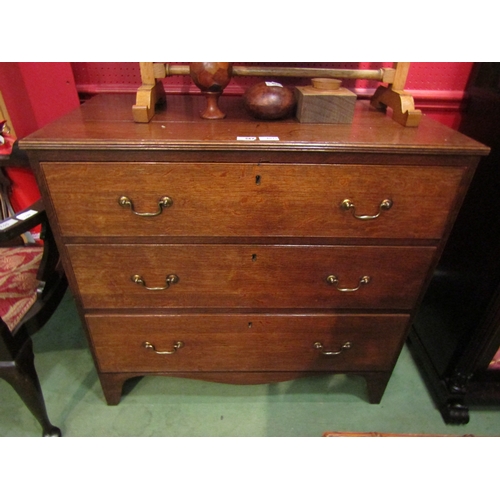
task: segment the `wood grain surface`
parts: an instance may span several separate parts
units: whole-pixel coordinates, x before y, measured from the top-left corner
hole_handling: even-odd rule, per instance
[[[157,109],[150,123],[134,123],[132,113],[133,95],[99,95],[65,117],[50,124],[20,142],[27,151],[36,174],[108,404],[118,404],[125,379],[151,373],[234,383],[268,383],[316,373],[351,373],[366,377],[369,403],[380,403],[417,306],[452,226],[480,157],[490,149],[423,116],[419,127],[405,128],[364,102],[357,102],[352,124],[305,124],[292,117],[276,122],[260,121],[247,114],[241,98],[224,96],[219,100],[227,118],[207,121],[199,116],[205,105],[204,96],[167,96],[165,108]],[[360,220],[354,217],[378,215],[381,202],[389,198],[393,205],[371,220]],[[153,218],[137,214],[158,212],[162,196],[169,196],[172,202]],[[119,198],[126,195],[134,207],[119,205]],[[344,200],[350,200],[351,209],[342,209]],[[155,349],[142,347],[148,341]],[[340,353],[326,356],[324,350]]]
[[[43,163],[43,173],[50,186],[50,194],[65,236],[233,236],[273,236],[387,238],[440,238],[446,226],[447,216],[454,203],[466,168],[454,168],[366,165],[324,165],[188,163]],[[161,196],[169,196],[174,202],[157,217],[144,218],[119,205],[118,201],[122,195],[129,196],[137,212],[156,212]],[[380,202],[388,198],[394,203],[375,220],[357,220],[352,215],[376,215],[379,211]],[[341,206],[344,199],[350,199],[355,205],[355,211],[344,211]]]

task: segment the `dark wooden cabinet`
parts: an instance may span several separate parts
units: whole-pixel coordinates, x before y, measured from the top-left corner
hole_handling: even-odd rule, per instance
[[[379,402],[399,355],[415,309],[440,254],[480,157],[489,151],[482,144],[424,117],[418,128],[406,128],[360,101],[352,125],[300,124],[293,118],[275,122],[256,121],[245,113],[242,98],[222,97],[220,105],[228,112],[225,120],[203,120],[199,115],[205,99],[195,96],[168,96],[166,110],[159,110],[148,124],[132,122],[133,95],[102,95],[22,141],[41,186],[108,404],[118,404],[126,378],[157,374],[245,384],[274,382],[312,374],[349,373],[366,377],[370,403]]]
[[[465,133],[492,148],[490,155],[482,159],[477,170],[409,335],[410,348],[419,365],[445,421],[451,424],[466,424],[469,420],[469,408],[473,405],[500,405],[500,364],[492,362],[500,347],[500,63],[484,63],[476,65],[469,90],[469,99],[461,129]]]

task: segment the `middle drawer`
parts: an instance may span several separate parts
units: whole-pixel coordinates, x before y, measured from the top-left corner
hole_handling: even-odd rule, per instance
[[[230,245],[203,244],[199,245],[112,245],[112,244],[67,245],[72,266],[85,308],[248,308],[360,308],[411,309],[429,269],[435,253],[435,247],[333,246]]]

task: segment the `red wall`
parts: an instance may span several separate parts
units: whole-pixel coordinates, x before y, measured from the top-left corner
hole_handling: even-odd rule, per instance
[[[18,138],[24,137],[80,105],[72,68],[70,63],[26,63],[0,63],[0,90],[3,94],[4,100]]]
[[[17,138],[22,138],[26,136],[73,109],[78,107],[80,103],[70,63],[0,63],[0,88]],[[14,209],[18,211],[28,206],[37,200],[40,195],[33,175],[30,169],[12,166],[7,168],[7,173],[12,183],[11,201]]]

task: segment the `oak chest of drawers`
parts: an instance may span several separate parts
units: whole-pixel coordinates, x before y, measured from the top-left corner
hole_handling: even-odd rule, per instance
[[[277,122],[260,122],[246,116],[239,98],[227,97],[220,100],[228,115],[225,120],[209,121],[198,118],[204,103],[201,97],[169,96],[166,110],[158,112],[149,124],[134,124],[131,113],[134,95],[101,95],[89,101],[79,109],[23,140],[20,146],[27,150],[39,181],[108,404],[118,404],[126,378],[158,374],[234,383],[268,383],[314,374],[351,373],[366,377],[370,403],[379,403],[400,351],[413,315],[444,244],[479,158],[489,150],[473,140],[424,118],[419,128],[405,128],[360,102],[352,125],[300,124],[294,119]]]

